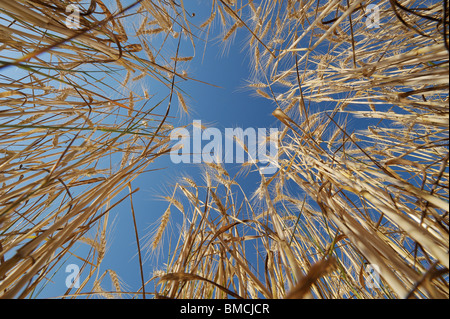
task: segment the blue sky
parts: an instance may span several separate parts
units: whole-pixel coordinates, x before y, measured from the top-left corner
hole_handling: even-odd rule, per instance
[[[239,30],[227,53],[223,54],[224,46],[212,40],[201,60],[203,46],[198,46],[198,55],[189,65],[188,71],[193,78],[219,86],[220,88],[192,81],[183,84],[182,87],[189,95],[187,102],[192,111],[190,116],[182,115],[181,124],[188,124],[195,120],[201,120],[204,125],[216,127],[223,132],[225,128],[242,128],[277,127],[278,123],[271,114],[274,108],[270,101],[254,96],[251,91],[243,89],[246,80],[250,75],[248,55],[242,49],[242,43],[247,37],[245,30]],[[144,174],[133,183],[133,187],[138,187],[142,190],[133,197],[140,237],[144,237],[167,207],[167,203],[156,198],[160,196],[170,196],[172,192],[172,187],[181,175],[190,176],[199,183],[203,183],[202,170],[198,164],[173,164],[166,158],[161,161],[161,166],[166,166],[164,170]],[[110,267],[115,270],[124,281],[131,287],[140,287],[140,277],[136,247],[129,205],[128,201],[113,211],[117,216],[115,231],[110,242],[110,249],[101,268]],[[259,180],[258,173],[253,173],[241,181],[243,187],[251,193],[257,186]],[[153,268],[161,269],[162,265],[157,265],[153,258],[146,262],[144,270],[146,279],[150,279]],[[176,223],[181,224],[181,214],[173,208],[172,219],[172,230],[177,232]],[[196,17],[200,23],[208,18],[200,10],[196,10]],[[168,241],[166,237],[163,252],[167,247]],[[207,14],[210,8],[202,8]],[[232,163],[225,168],[236,167]],[[147,288],[152,289],[152,284]]]

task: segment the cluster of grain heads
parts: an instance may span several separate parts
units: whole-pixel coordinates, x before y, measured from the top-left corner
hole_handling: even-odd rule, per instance
[[[92,288],[101,292],[100,264],[105,256],[109,212],[128,196],[123,195],[127,185],[146,169],[155,159],[167,152],[171,127],[167,120],[170,106],[169,97],[176,94],[181,101],[182,97],[174,88],[175,78],[182,76],[170,58],[159,55],[166,41],[155,47],[151,25],[174,38],[177,28],[189,35],[189,26],[181,8],[162,1],[143,0],[126,3],[93,1],[89,7],[76,3],[79,14],[78,26],[70,29],[67,24],[67,1],[2,1],[0,5],[1,17],[0,31],[0,296],[4,298],[36,296],[71,254],[87,276],[78,288],[68,289],[65,295],[76,296]],[[136,83],[152,80],[166,96],[157,101],[152,100],[148,92],[138,90]],[[109,272],[115,288],[114,297],[120,296],[121,289],[114,271]],[[73,251],[80,245],[88,247],[86,255],[79,256]],[[142,21],[142,25],[132,25],[137,21]],[[134,85],[126,85],[133,78]]]
[[[288,211],[281,215],[266,186],[271,183],[263,178],[259,192],[266,205],[259,205],[245,194],[243,190],[221,165],[210,164],[205,171],[206,186],[196,185],[193,180],[182,182],[176,185],[174,196],[178,194],[189,207],[189,214],[186,209],[184,222],[176,245],[173,249],[174,253],[168,261],[166,270],[153,278],[157,285],[157,296],[174,298],[281,298],[286,296],[289,291],[299,291],[298,294],[308,295],[312,277],[318,279],[332,271],[337,264],[333,257],[322,259],[303,259],[307,254],[303,249],[296,226],[298,217]],[[305,272],[313,263],[319,269],[315,272]],[[303,202],[303,207],[309,206]]]

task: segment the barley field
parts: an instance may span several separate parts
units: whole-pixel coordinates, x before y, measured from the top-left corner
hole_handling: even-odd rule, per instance
[[[449,1],[397,0],[362,1],[254,0],[94,0],[90,1],[46,0],[0,0],[0,298],[45,298],[45,289],[58,273],[63,273],[68,257],[77,259],[84,275],[79,285],[66,288],[57,298],[292,299],[449,299]],[[272,106],[270,118],[277,125],[277,153],[270,163],[278,168],[274,174],[264,174],[262,165],[250,160],[233,169],[221,162],[200,163],[196,176],[180,171],[167,192],[155,193],[165,201],[155,227],[144,234],[134,205],[142,192],[132,184],[144,173],[160,169],[157,161],[167,159],[171,151],[171,132],[177,128],[190,128],[185,122],[199,116],[186,88],[189,83],[202,83],[204,91],[213,86],[189,71],[202,68],[202,56],[212,43],[219,43],[225,60],[230,50],[245,50],[250,65],[243,89],[256,101],[264,100]],[[110,249],[107,235],[112,231],[112,212],[119,207],[132,221],[138,287],[127,287],[117,269],[101,266]],[[245,181],[249,174],[257,175],[257,185],[251,189]],[[234,46],[238,34],[246,40]],[[200,11],[209,13],[199,22]],[[166,183],[149,178],[148,183]]]

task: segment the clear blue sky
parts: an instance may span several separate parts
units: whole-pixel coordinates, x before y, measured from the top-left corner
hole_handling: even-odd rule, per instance
[[[242,49],[243,43],[248,37],[246,30],[241,29],[225,54],[224,46],[210,36],[210,42],[205,52],[201,42],[197,49],[197,56],[189,64],[188,70],[190,77],[222,87],[219,88],[192,81],[181,86],[191,96],[186,100],[192,111],[189,117],[183,116],[179,124],[191,124],[193,120],[201,120],[203,124],[216,127],[223,132],[225,128],[241,128],[278,127],[277,121],[271,114],[274,108],[271,102],[262,98],[255,97],[253,92],[242,89],[250,76],[249,61],[246,51]],[[186,175],[194,178],[197,182],[202,183],[201,168],[195,164],[172,164],[167,158],[160,163],[167,168],[162,171],[148,173],[141,177],[133,183],[133,187],[138,187],[142,190],[134,198],[137,220],[141,237],[149,231],[149,226],[157,220],[164,212],[167,207],[167,203],[154,198],[161,195],[168,196],[172,193],[172,186],[181,176]],[[131,215],[128,201],[115,210],[118,217],[115,234],[110,243],[111,247],[102,267],[110,267],[118,272],[119,276],[131,287],[140,287],[140,275]],[[259,178],[258,173],[253,173],[245,180],[240,181],[243,187],[251,193],[256,189]],[[199,25],[208,18],[210,10],[209,6],[194,6],[196,15],[195,20]],[[146,262],[144,270],[146,279],[150,279],[154,266],[157,270],[162,268],[150,260]],[[177,231],[176,223],[181,224],[180,213],[174,208],[172,214],[173,230]],[[167,253],[167,244],[162,249]],[[225,168],[231,168],[236,166],[231,164]],[[180,54],[185,56],[190,54]]]

